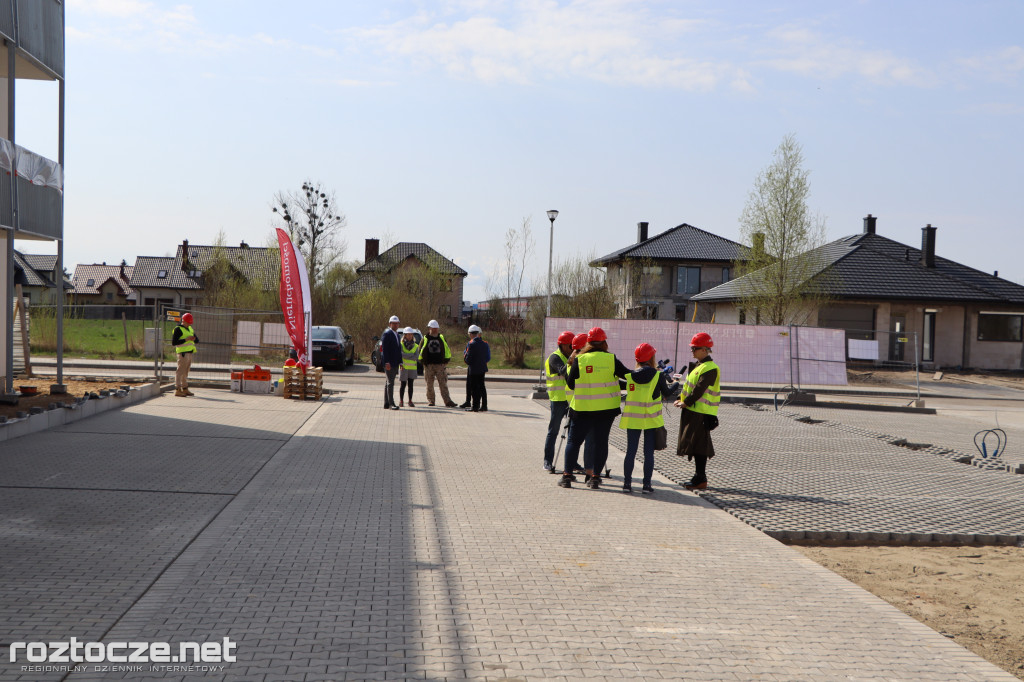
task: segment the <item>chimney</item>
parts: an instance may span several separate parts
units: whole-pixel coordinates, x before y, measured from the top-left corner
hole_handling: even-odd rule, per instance
[[[931,268],[935,268],[935,254],[936,228],[929,224],[922,229],[921,263],[926,267]]]
[[[369,262],[377,258],[379,254],[379,239],[371,239],[369,238],[365,240],[365,251],[364,264]]]
[[[637,239],[638,243],[646,241],[648,238],[648,230],[649,222],[637,222],[638,233],[638,237]]]
[[[752,236],[752,248],[755,253],[764,253],[765,243],[765,234],[762,232],[755,232]]]
[[[240,244],[240,248],[249,248],[249,246],[243,239]]]
[[[863,233],[872,235],[876,234],[876,222],[877,218],[872,216],[873,215],[869,214],[863,219]]]
[[[122,259],[122,263],[120,265],[120,277],[123,281],[127,282],[128,277],[127,277],[125,268],[126,266],[126,261]]]
[[[996,270],[995,269],[993,277],[997,278],[999,277],[998,270]]]

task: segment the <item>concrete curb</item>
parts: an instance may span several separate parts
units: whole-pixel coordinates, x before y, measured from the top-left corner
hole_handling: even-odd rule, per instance
[[[160,385],[153,383],[137,387],[133,387],[126,392],[119,392],[97,398],[91,398],[83,402],[67,407],[48,410],[38,414],[32,414],[25,418],[9,420],[0,424],[0,443],[33,433],[70,424],[95,415],[141,402],[160,394]]]

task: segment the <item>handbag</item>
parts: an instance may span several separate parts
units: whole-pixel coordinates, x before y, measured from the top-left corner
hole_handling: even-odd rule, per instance
[[[704,415],[703,420],[703,425],[705,429],[709,432],[713,431],[718,427],[719,423],[717,416],[713,415]]]
[[[655,428],[654,433],[654,450],[658,451],[667,449],[667,430],[665,426],[660,426]]]

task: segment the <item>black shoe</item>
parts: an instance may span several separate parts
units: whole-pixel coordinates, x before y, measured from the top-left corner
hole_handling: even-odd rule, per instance
[[[570,476],[565,476],[563,475],[557,484],[560,487],[567,488],[571,488],[572,486],[571,484],[574,479]]]
[[[631,484],[627,482],[623,484],[622,489],[623,492],[630,493],[632,492]]]
[[[587,483],[587,486],[592,489],[599,489],[601,480],[600,476],[592,476]]]
[[[449,402],[444,405],[449,408],[455,407],[459,407],[459,405],[453,401]]]
[[[398,410],[400,409],[399,406],[395,405],[393,405],[389,408],[392,410]]]
[[[708,486],[707,481],[699,482],[695,482],[691,480],[691,481],[683,484],[683,487],[688,490],[705,490]]]
[[[585,474],[586,472],[584,468],[580,466],[576,465],[573,470],[573,473],[578,474]]]
[[[464,409],[471,406],[471,403],[467,402],[464,403],[459,405],[458,406],[458,407]]]
[[[644,485],[642,488],[642,494],[653,494],[653,488],[649,485]]]
[[[488,408],[484,407],[482,407],[477,411],[484,412],[488,411]]]
[[[468,407],[463,407],[464,411],[478,412],[479,410],[478,408],[474,408],[466,406]]]

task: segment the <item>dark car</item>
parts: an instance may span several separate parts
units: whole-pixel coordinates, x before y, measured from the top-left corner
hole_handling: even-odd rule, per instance
[[[345,366],[351,366],[354,362],[354,345],[351,341],[352,337],[346,334],[339,326],[314,326],[311,331],[313,350],[312,362],[314,366],[320,366],[326,368],[344,369]]]
[[[375,342],[373,350],[371,352],[371,363],[376,367],[379,363],[379,359],[381,355],[381,348],[382,342],[379,336],[374,336],[373,341]],[[419,329],[413,329],[413,335],[417,345],[422,342],[423,335]],[[399,339],[403,338],[404,334],[403,333],[404,328],[399,328]]]

